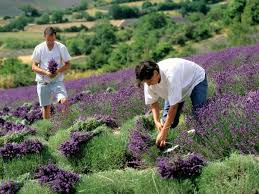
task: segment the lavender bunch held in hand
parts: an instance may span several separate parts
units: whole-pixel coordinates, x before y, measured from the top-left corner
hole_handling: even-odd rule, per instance
[[[51,59],[48,63],[48,68],[49,72],[53,73],[51,74],[56,74],[57,72],[58,65],[54,59]]]

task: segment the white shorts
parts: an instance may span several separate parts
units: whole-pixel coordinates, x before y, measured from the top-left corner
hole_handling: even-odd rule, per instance
[[[38,82],[37,85],[37,91],[39,99],[40,106],[45,106],[50,105],[54,103],[58,103],[62,98],[66,98],[68,97],[67,92],[64,85],[63,81],[59,81],[55,82],[51,82],[49,83]]]

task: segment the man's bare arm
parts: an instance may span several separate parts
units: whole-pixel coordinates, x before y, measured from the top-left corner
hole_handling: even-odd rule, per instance
[[[174,118],[175,118],[178,107],[178,102],[177,104],[170,106],[169,110],[168,111],[167,117],[163,126],[163,130],[165,130],[167,132],[171,125],[174,120]]]
[[[153,115],[154,122],[160,122],[159,119],[160,118],[159,114],[160,108],[159,109],[159,104],[160,103],[156,102],[152,104],[151,107],[151,108]]]
[[[34,72],[39,74],[42,75],[48,75],[48,71],[45,70],[39,67],[38,68],[38,63],[37,63],[34,61],[33,60],[32,67],[32,71],[34,71]]]
[[[62,73],[66,71],[70,68],[70,61],[68,61],[64,63],[64,66],[63,66],[57,70],[57,73]]]

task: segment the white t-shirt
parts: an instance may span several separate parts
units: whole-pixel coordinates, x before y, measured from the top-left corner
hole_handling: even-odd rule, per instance
[[[62,67],[64,64],[64,62],[71,60],[71,57],[67,50],[66,46],[59,42],[55,41],[54,47],[50,51],[48,48],[46,42],[43,42],[36,46],[33,52],[32,56],[32,60],[38,63],[39,63],[39,67],[43,69],[48,70],[48,62],[52,59],[54,59],[58,64],[58,68]],[[64,77],[64,74],[62,73],[58,74],[55,78],[52,79],[47,76],[39,75],[41,74],[36,73],[36,79],[34,79],[38,82],[47,82],[49,83],[51,81],[63,81]]]
[[[144,86],[145,104],[152,104],[158,101],[158,98],[161,97],[166,100],[168,100],[170,105],[174,105],[178,103],[183,101],[186,96],[190,96],[192,91],[195,86],[205,79],[205,71],[202,67],[191,61],[179,58],[171,58],[160,61],[156,64],[158,64],[161,78],[160,82],[157,84],[148,86],[145,82]]]

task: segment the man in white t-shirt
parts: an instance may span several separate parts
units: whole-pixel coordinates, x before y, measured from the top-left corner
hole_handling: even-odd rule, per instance
[[[32,71],[36,72],[37,91],[39,99],[40,106],[42,106],[43,110],[42,114],[44,119],[50,118],[50,114],[51,104],[57,102],[62,104],[66,107],[64,108],[67,109],[67,92],[65,88],[63,80],[64,80],[64,72],[69,69],[71,57],[68,52],[66,46],[56,41],[56,31],[51,27],[47,27],[44,31],[44,37],[45,41],[36,46],[33,52],[32,57]],[[54,61],[57,65],[57,70],[54,72],[49,70],[49,64]],[[68,110],[63,110],[65,112]]]
[[[139,84],[144,83],[145,104],[151,105],[151,109],[153,114],[153,118],[156,126],[159,132],[156,142],[158,146],[162,147],[166,145],[165,144],[169,127],[174,128],[178,125],[179,121],[180,113],[181,113],[185,97],[190,96],[192,101],[193,111],[194,114],[196,109],[206,102],[208,86],[205,71],[202,67],[191,61],[179,58],[169,58],[156,63],[152,61],[144,61],[139,64],[135,67],[136,78]],[[158,100],[161,96],[165,101],[162,120],[159,115],[160,110]]]

